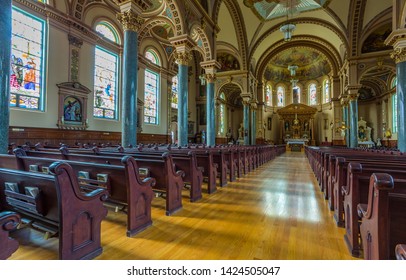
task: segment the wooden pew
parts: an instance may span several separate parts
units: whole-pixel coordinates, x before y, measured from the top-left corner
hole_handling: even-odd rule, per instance
[[[406,179],[396,179],[386,173],[374,173],[370,178],[368,198],[367,204],[358,204],[358,212],[362,220],[360,228],[361,236],[363,241],[364,259],[371,260],[381,260],[396,259],[395,248],[397,244],[406,242]]]
[[[134,157],[139,168],[145,168],[149,170],[150,176],[156,180],[156,185],[154,186],[154,190],[166,193],[166,215],[171,215],[182,208],[182,191],[184,184],[183,177],[185,173],[181,170],[176,171],[171,155],[168,153],[163,153],[161,156],[153,158],[140,158]],[[121,158],[117,156],[94,155],[88,154],[76,154],[70,153],[62,146],[60,154],[56,153],[46,152],[28,151],[26,155],[61,159],[66,160],[99,163],[103,164],[120,165],[121,163]]]
[[[369,166],[365,163],[350,162],[348,168],[347,185],[342,187],[344,198],[345,228],[346,232],[344,238],[347,246],[351,254],[356,257],[360,257],[362,250],[362,244],[360,239],[359,222],[359,217],[357,209],[359,203],[365,204],[368,200],[369,187],[370,183],[370,178],[373,173],[390,173],[395,179],[406,179],[406,170],[403,166],[387,165],[381,162],[381,167],[376,165]]]
[[[16,240],[9,237],[9,232],[17,228],[21,221],[20,217],[17,213],[8,211],[2,211],[0,214],[0,260],[4,260],[8,258],[17,250],[19,245]]]
[[[406,260],[406,244],[397,244],[395,250],[397,260]]]
[[[107,216],[107,209],[103,206],[103,202],[107,197],[107,190],[97,189],[89,193],[83,193],[79,185],[78,180],[72,169],[67,163],[55,162],[49,168],[53,175],[51,175],[8,169],[0,169],[0,204],[6,209],[17,212],[26,219],[32,220],[29,224],[33,228],[50,232],[57,233],[59,238],[59,259],[92,259],[102,253],[100,228],[102,219]],[[16,191],[5,189],[5,182],[17,184]],[[36,187],[36,194],[28,194],[26,187]]]
[[[77,175],[81,172],[87,172],[90,178],[79,178],[79,182],[82,187],[89,188],[96,188],[99,186],[105,187],[109,195],[107,201],[126,209],[127,219],[127,236],[132,236],[152,225],[151,210],[151,203],[154,195],[152,189],[155,184],[155,178],[148,177],[142,180],[139,175],[136,160],[130,156],[120,158],[122,165],[112,165],[79,161],[63,161],[69,164]],[[21,149],[13,150],[20,170],[30,171],[30,166],[38,166],[39,170],[52,164],[56,160],[52,159],[26,156],[26,152]],[[103,174],[107,175],[107,181],[103,183],[97,180],[97,174]]]

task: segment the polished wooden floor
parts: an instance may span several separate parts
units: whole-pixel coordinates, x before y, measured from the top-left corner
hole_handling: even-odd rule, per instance
[[[302,260],[330,260],[353,259],[347,249],[343,239],[344,229],[337,227],[319,188],[304,153],[288,152],[265,165],[210,195],[205,193],[203,199],[191,204],[184,193],[184,208],[172,216],[164,216],[164,198],[154,198],[152,214],[154,223],[151,227],[131,238],[126,237],[125,230],[126,217],[123,213],[110,211],[106,220],[102,224],[102,243],[104,251],[97,259],[104,260],[180,260],[197,260],[201,259],[212,260],[252,260],[259,259]],[[12,234],[20,243],[20,247],[9,259],[44,259],[49,260],[57,258],[57,238],[44,240],[42,235],[26,227]]]

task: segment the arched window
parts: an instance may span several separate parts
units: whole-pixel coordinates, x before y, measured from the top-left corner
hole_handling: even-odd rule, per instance
[[[117,119],[117,101],[118,93],[117,95],[118,79],[119,59],[118,55],[111,52],[99,46],[96,46],[95,51],[95,66],[94,89],[94,101],[93,116],[97,118],[113,119]],[[96,25],[95,30],[108,40],[118,43],[118,36],[116,31],[108,22],[101,22]]]
[[[295,101],[298,103],[300,103],[301,95],[301,91],[300,87],[296,86],[294,87],[293,88],[293,96],[298,99]]]
[[[10,99],[9,106],[35,110],[43,110],[44,92],[44,71],[45,59],[44,55],[46,46],[45,41],[45,36],[46,30],[45,21],[37,18],[23,11],[13,7],[12,14],[12,28],[11,51],[10,95]]]
[[[221,93],[219,97],[220,98],[219,113],[219,133],[220,135],[224,135],[226,130],[226,107],[224,103],[225,103],[225,97],[224,93]]]
[[[278,86],[277,89],[277,106],[280,107],[284,106],[285,100],[284,101],[285,97],[285,91],[284,87],[280,86]]]
[[[160,78],[159,74],[149,69],[145,69],[145,82],[144,105],[144,123],[149,124],[158,124],[158,114],[159,94],[158,96],[159,90],[159,82]],[[160,61],[158,56],[156,52],[152,49],[148,49],[145,54],[145,57],[154,64],[160,65]]]
[[[394,77],[392,80],[391,85],[391,89],[394,89],[395,91],[395,92],[392,96],[392,124],[393,128],[392,132],[395,133],[397,133],[398,125],[398,118],[397,93],[396,89],[397,83],[397,77]]]
[[[309,85],[309,105],[317,105],[317,89],[316,84],[313,83]]]
[[[160,65],[160,62],[159,57],[155,51],[151,49],[148,49],[145,54],[145,57],[154,64],[159,65]]]
[[[329,81],[327,78],[323,83],[323,87],[324,99],[324,103],[326,103],[330,102],[330,88]]]
[[[94,89],[94,110],[93,114],[95,118],[117,119],[117,90],[118,82],[117,84],[118,76],[118,56],[96,45],[95,54],[95,66]]]
[[[178,77],[177,75],[172,78],[172,89],[171,106],[172,108],[177,109],[178,107]]]
[[[116,43],[119,43],[119,39],[118,34],[115,28],[110,24],[106,22],[101,22],[96,25],[95,30],[104,37],[109,40]]]
[[[271,85],[268,84],[266,87],[265,100],[266,102],[264,103],[268,106],[272,106],[272,89]]]

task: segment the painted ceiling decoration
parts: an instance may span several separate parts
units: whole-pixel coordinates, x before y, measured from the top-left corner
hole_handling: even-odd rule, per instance
[[[393,46],[388,46],[384,43],[386,39],[392,31],[392,24],[390,23],[386,23],[388,24],[383,25],[372,32],[367,38],[364,42],[362,46],[362,53],[368,53],[387,50],[391,50]]]
[[[290,66],[295,65],[297,66],[295,77],[296,80],[302,81],[316,79],[329,74],[331,71],[331,67],[325,55],[311,48],[305,48],[291,47],[280,52],[269,61],[266,69],[264,75],[265,80],[272,81],[276,83],[281,82],[288,82],[292,79],[291,72],[289,69]]]
[[[260,19],[265,20],[270,20],[275,18],[284,17],[291,17],[297,15],[298,13],[313,10],[323,8],[321,7],[326,7],[329,2],[328,0],[244,0],[244,5],[252,9],[252,10]]]
[[[240,70],[240,64],[237,58],[231,54],[230,53],[222,52],[218,52],[217,55],[217,60],[220,64],[221,66],[218,72],[231,71],[236,70]]]

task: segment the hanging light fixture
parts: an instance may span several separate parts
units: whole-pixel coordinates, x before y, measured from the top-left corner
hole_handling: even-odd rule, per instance
[[[289,72],[290,70],[290,74],[293,78],[296,74],[296,70],[298,69],[298,66],[296,65],[289,65],[288,68]]]
[[[296,5],[300,1],[286,0],[286,3],[284,4],[286,8],[286,15],[287,19],[285,24],[284,24],[280,27],[280,31],[284,34],[284,41],[288,42],[289,41],[291,40],[293,31],[294,31],[296,27],[295,24],[291,23],[289,23],[289,16],[291,17],[297,14],[298,12],[296,6]]]
[[[290,23],[286,23],[280,27],[280,30],[283,34],[284,32],[284,41],[288,42],[289,41],[291,40],[293,31],[295,30],[296,26],[294,24]]]

